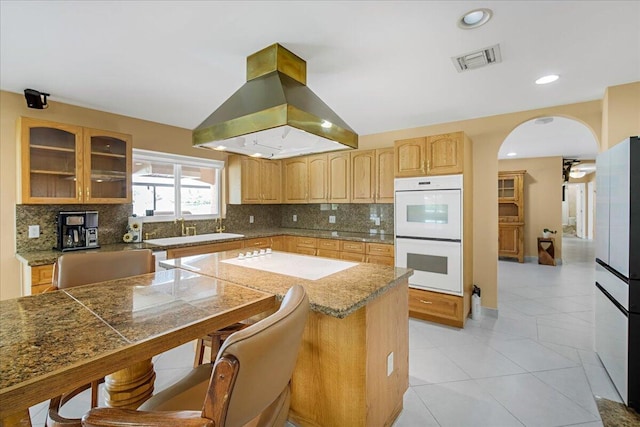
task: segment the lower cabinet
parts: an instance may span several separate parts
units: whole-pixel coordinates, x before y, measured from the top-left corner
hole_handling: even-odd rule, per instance
[[[464,308],[463,297],[413,288],[409,288],[409,316],[412,317],[457,327],[464,327],[464,322],[463,316]]]
[[[180,248],[170,249],[167,250],[167,259],[171,259],[195,255],[225,251],[228,250],[239,249],[243,248],[243,243],[242,240],[227,242],[194,246]]]
[[[53,287],[52,281],[53,277],[53,264],[46,265],[36,266],[31,267],[31,295],[44,292],[49,289]]]
[[[524,225],[519,223],[499,223],[499,257],[508,258],[516,258],[520,263],[524,263]]]

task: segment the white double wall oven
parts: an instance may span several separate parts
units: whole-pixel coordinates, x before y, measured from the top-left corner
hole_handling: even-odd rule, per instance
[[[462,218],[463,175],[458,175],[405,178],[395,178],[395,252],[396,266],[414,269],[414,274],[409,280],[410,287],[458,295],[463,295],[462,276],[463,257],[462,246],[463,229]]]

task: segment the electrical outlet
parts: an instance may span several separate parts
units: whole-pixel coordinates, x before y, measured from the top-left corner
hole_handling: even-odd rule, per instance
[[[393,373],[394,369],[394,353],[392,352],[388,355],[387,360],[387,376],[389,376]]]
[[[375,225],[378,226],[380,226],[380,218],[378,217],[376,217],[374,221],[375,221]]]
[[[28,238],[39,238],[40,232],[39,225],[29,225],[28,228]]]
[[[297,222],[297,216],[295,213],[293,216],[293,222]]]
[[[336,217],[334,215],[330,215],[329,218],[329,223],[330,223],[334,224],[336,221]]]
[[[250,223],[254,223],[254,216],[252,215],[249,216],[249,221]]]

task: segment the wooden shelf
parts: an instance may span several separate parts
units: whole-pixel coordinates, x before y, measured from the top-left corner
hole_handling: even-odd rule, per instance
[[[73,148],[68,148],[51,146],[35,144],[31,144],[30,147],[31,149],[35,149],[53,151],[75,153],[75,149]]]
[[[118,158],[126,158],[126,155],[122,154],[109,153],[92,151],[91,154],[92,155],[107,157]]]
[[[75,175],[75,171],[67,172],[63,171],[47,170],[31,170],[30,173],[33,174],[41,174],[50,175],[65,176],[74,177]]]

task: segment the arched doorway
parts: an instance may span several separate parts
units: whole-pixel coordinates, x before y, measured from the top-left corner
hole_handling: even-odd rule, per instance
[[[593,218],[593,212],[588,211],[594,196],[593,191],[589,194],[591,187],[588,183],[595,179],[595,158],[599,150],[599,144],[592,130],[580,121],[571,118],[555,116],[535,117],[514,128],[503,142],[498,153],[498,171],[522,171],[522,198],[519,202],[522,206],[521,227],[517,230],[509,231],[512,246],[518,238],[524,254],[518,257],[520,261],[537,262],[538,252],[537,238],[541,237],[544,229],[555,231],[555,258],[559,261],[562,256],[562,240],[563,230],[577,230],[580,226],[580,237],[586,237],[592,233],[588,230]],[[499,250],[504,259],[512,259],[508,252]],[[499,221],[512,221],[515,219],[500,216]],[[504,227],[500,238],[504,240]]]

